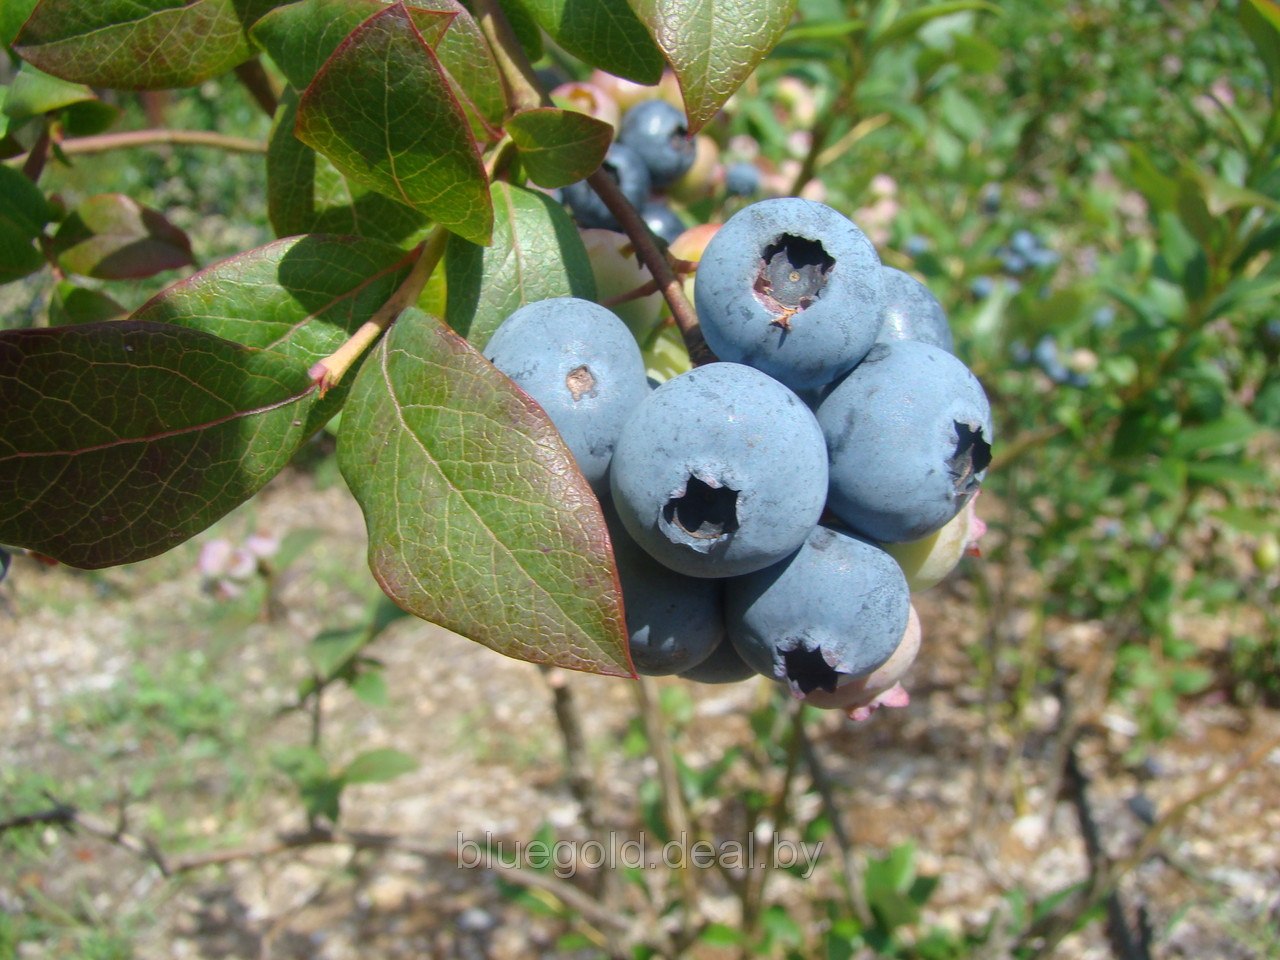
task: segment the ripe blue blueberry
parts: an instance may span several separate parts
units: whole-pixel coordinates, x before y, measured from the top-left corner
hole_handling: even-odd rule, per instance
[[[641,215],[649,228],[660,240],[669,245],[687,229],[686,225],[672,209],[666,203],[654,200],[647,203],[641,210]]]
[[[647,166],[653,187],[662,187],[682,177],[692,166],[696,156],[696,146],[689,136],[685,115],[681,110],[664,100],[656,99],[639,102],[626,111],[619,126],[617,141],[635,151]]]
[[[929,343],[954,354],[953,336],[944,308],[927,286],[907,273],[886,265],[883,269],[885,301],[878,341],[901,340],[913,340]]]
[[[484,349],[485,356],[543,408],[572,452],[583,475],[598,493],[607,489],[607,470],[624,421],[650,390],[639,348],[626,325],[614,313],[591,301],[567,297],[531,302],[512,313],[496,330]]]
[[[978,489],[991,459],[992,422],[988,400],[976,376],[956,357],[930,344],[908,341],[878,343],[859,366],[832,388],[816,410],[831,456],[828,507],[857,533],[883,543],[917,540],[937,530],[953,518]]]
[[[760,188],[760,173],[758,168],[753,164],[745,162],[738,162],[727,167],[725,174],[725,190],[729,195],[746,197],[756,193]]]
[[[1040,248],[1039,238],[1031,231],[1027,229],[1019,229],[1012,234],[1009,243],[1010,250],[1023,257],[1027,257],[1034,251]]]
[[[988,298],[994,291],[994,279],[986,274],[973,278],[969,285],[970,292],[975,299],[982,300]]]
[[[1059,384],[1066,383],[1070,378],[1070,372],[1060,358],[1056,338],[1050,334],[1045,334],[1037,341],[1030,354],[1031,358],[1051,380]]]
[[[744,661],[731,642],[726,636],[706,660],[679,675],[683,678],[701,683],[718,684],[739,682],[758,675],[756,670]]]
[[[1027,264],[1034,269],[1051,269],[1057,266],[1061,259],[1060,255],[1057,251],[1046,248],[1037,248],[1026,255]]]
[[[649,170],[641,157],[625,145],[616,142],[610,146],[602,165],[604,172],[614,180],[627,200],[638,210],[647,202],[651,189]],[[563,187],[562,196],[580,227],[620,230],[621,226],[585,179]]]
[[[1027,260],[1025,256],[1012,250],[1003,249],[997,252],[997,256],[1001,264],[1002,269],[1009,274],[1018,274],[1024,271],[1027,266]]]
[[[726,592],[726,620],[730,639],[745,661],[762,674],[786,683],[794,697],[802,698],[818,689],[832,693],[841,684],[867,675],[887,661],[901,643],[909,619],[910,591],[899,564],[880,546],[837,529],[818,526],[794,554],[769,568],[728,581]]]
[[[654,558],[677,572],[699,577],[725,577],[748,573],[778,561],[800,546],[821,515],[827,489],[827,457],[821,431],[812,413],[792,391],[754,368],[723,362],[696,367],[655,388],[625,423],[614,454],[610,480],[615,507],[627,531]]]
[[[931,249],[932,245],[928,237],[918,234],[913,234],[906,240],[904,249],[907,255],[913,258],[921,257]]]
[[[635,543],[622,526],[610,501],[605,499],[602,508],[609,530],[622,591],[631,658],[637,672],[647,675],[670,675],[691,669],[706,660],[725,638],[723,606],[723,581],[681,575],[657,562]]]
[[[720,359],[754,366],[797,391],[822,387],[859,362],[874,342],[880,327],[884,296],[881,263],[872,243],[858,227],[829,205],[797,198],[777,198],[750,204],[731,217],[709,242],[700,261],[695,289],[696,308],[707,345]]]

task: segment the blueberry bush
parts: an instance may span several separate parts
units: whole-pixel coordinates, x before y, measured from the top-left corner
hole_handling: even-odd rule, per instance
[[[927,928],[924,909],[938,878],[919,875],[911,846],[865,863],[852,853],[808,731],[817,706],[860,720],[908,700],[902,681],[930,631],[912,600],[950,575],[991,523],[964,597],[990,627],[970,651],[989,737],[974,780],[986,785],[997,734],[1012,739],[1003,779],[973,803],[1026,809],[1017,777],[1037,692],[1078,705],[1057,736],[1056,773],[1069,781],[1075,740],[1113,702],[1139,718],[1132,752],[1177,730],[1183,698],[1216,694],[1249,704],[1279,697],[1275,429],[1279,427],[1280,5],[1247,0],[1177,10],[1153,0],[1094,0],[1068,5],[978,0],[422,0],[195,0],[0,0],[6,83],[0,125],[0,285],[42,292],[0,319],[0,580],[14,552],[91,571],[158,556],[201,534],[325,442],[365,517],[369,567],[382,592],[360,624],[321,633],[293,709],[313,713],[312,742],[274,755],[307,813],[306,842],[362,842],[340,831],[344,788],[400,776],[414,761],[395,749],[372,749],[336,765],[320,750],[322,703],[336,685],[377,706],[387,690],[373,645],[386,627],[410,614],[548,671],[571,760],[583,748],[557,667],[621,678],[671,675],[712,685],[769,676],[771,697],[750,714],[751,745],[697,769],[684,759],[680,687],[637,686],[641,709],[625,748],[655,761],[638,801],[643,822],[666,840],[735,794],[741,837],[766,829],[840,843],[840,889],[814,888],[803,924],[765,894],[766,876],[720,877],[741,905],[735,928],[710,920],[687,863],[658,880],[606,878],[600,903],[645,901],[622,919],[550,885],[574,946],[639,957],[731,948],[742,956],[1040,956],[1099,914],[1120,881],[1105,869],[1037,904],[1012,892],[999,916],[962,932]],[[200,569],[226,598],[260,582],[273,616],[276,580],[304,543],[207,543]],[[201,250],[152,182],[166,174],[248,199],[213,249]],[[121,173],[88,167],[89,154],[160,144],[225,152],[220,169],[162,171],[136,152]],[[191,703],[144,676],[152,708],[198,736],[229,724],[224,693]],[[1101,625],[1102,639],[1082,663],[1045,640],[1046,625]],[[519,882],[506,891],[535,913],[548,907]],[[571,772],[586,818],[593,816],[588,779]],[[265,144],[227,129],[261,124],[270,115]],[[802,805],[791,790],[802,766],[811,772]]]

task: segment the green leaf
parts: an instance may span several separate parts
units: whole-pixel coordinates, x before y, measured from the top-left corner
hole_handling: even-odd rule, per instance
[[[372,668],[364,667],[350,681],[350,687],[354,696],[362,702],[370,706],[385,706],[389,701],[389,692],[385,678],[380,668]]]
[[[841,19],[832,21],[814,23],[802,22],[788,27],[784,33],[780,43],[834,40],[844,41],[853,34],[864,32],[867,28],[866,21],[855,19]]]
[[[1195,481],[1212,486],[1220,486],[1226,484],[1237,484],[1247,488],[1265,489],[1274,488],[1274,481],[1263,467],[1254,462],[1238,462],[1222,458],[1212,458],[1207,460],[1193,461],[1187,464],[1187,476]]]
[[[338,440],[339,467],[364,513],[369,535],[369,565],[385,593],[404,609],[515,658],[605,674],[631,676],[618,580],[600,507],[557,432],[540,408],[459,336],[437,320],[413,308],[404,312],[362,367],[354,385]]]
[[[875,49],[880,49],[899,40],[913,35],[928,23],[938,18],[968,11],[980,11],[998,14],[1003,13],[999,6],[986,0],[947,0],[913,10],[905,15],[894,19],[873,34],[871,43]]]
[[[266,161],[268,217],[277,235],[282,237],[313,233],[348,234],[398,244],[418,238],[430,221],[425,215],[400,202],[354,182],[337,170],[331,162],[293,136],[300,94],[290,87],[282,95],[269,141]]]
[[[795,0],[632,0],[632,6],[649,30],[680,82],[691,134],[699,130],[711,119],[782,37],[795,11]]]
[[[590,65],[644,85],[656,85],[661,78],[664,66],[662,53],[654,43],[649,31],[625,0],[524,0],[524,5],[553,40],[574,56]]]
[[[38,0],[0,0],[0,42],[10,46],[17,34],[36,6]]]
[[[321,633],[314,638],[308,650],[308,656],[319,675],[325,680],[333,678],[345,664],[361,650],[369,641],[369,629],[365,626],[351,628],[328,630]]]
[[[341,780],[347,784],[386,782],[404,774],[416,770],[419,764],[415,758],[393,748],[382,748],[364,752],[352,760],[340,774]]]
[[[451,327],[481,350],[505,317],[524,304],[553,297],[572,296],[595,300],[596,289],[588,257],[579,232],[563,208],[546,195],[498,181],[492,188],[496,224],[491,245],[482,246],[451,237],[446,253],[447,305],[445,318]]]
[[[301,91],[310,84],[325,62],[364,21],[386,9],[384,0],[300,0],[278,6],[259,19],[250,32],[250,39],[274,61],[294,88]],[[427,42],[434,44],[447,25],[446,18],[425,17],[414,20]],[[433,30],[428,24],[433,18],[436,22]]]
[[[1280,109],[1280,5],[1273,0],[1242,0],[1239,9],[1239,17],[1246,32],[1254,44],[1265,67],[1269,81],[1273,110]]]
[[[54,218],[54,213],[40,188],[19,171],[11,167],[0,165],[0,224],[7,222],[26,239],[34,239],[42,234],[44,226]]]
[[[23,58],[45,72],[72,82],[119,89],[161,89],[192,86],[228,71],[252,55],[245,29],[276,3],[271,0],[93,0],[41,0],[13,44]]]
[[[73,566],[95,568],[143,559],[176,546],[258,491],[309,436],[308,415],[316,394],[305,368],[276,353],[252,350],[199,331],[146,321],[126,320],[64,327],[0,332],[0,406],[7,412],[0,426],[0,542],[24,546]]]
[[[383,0],[300,0],[281,6],[262,17],[251,31],[251,39],[271,56],[295,89],[305,90],[328,59],[363,22],[387,9]],[[458,99],[474,114],[477,134],[486,137],[504,116],[505,102],[501,80],[484,37],[468,10],[454,0],[419,0],[406,8],[425,43],[434,50]]]
[[[122,317],[128,313],[126,309],[105,293],[65,282],[57,285],[50,307],[50,321],[51,325],[78,324],[104,321]]]
[[[0,285],[10,283],[39,270],[47,263],[39,250],[33,245],[31,237],[9,220],[0,216]]]
[[[505,89],[488,43],[469,11],[456,0],[415,0],[413,10],[415,24],[420,19],[419,7],[447,16],[448,27],[433,48],[454,93],[466,110],[477,139],[497,140],[507,108]]]
[[[1262,508],[1238,507],[1225,507],[1211,512],[1212,515],[1238,531],[1255,535],[1269,533],[1276,529],[1277,519],[1273,510]]]
[[[141,205],[124,194],[100,194],[86,199],[63,222],[54,236],[51,248],[63,268],[72,272],[103,279],[137,279],[149,277],[163,271],[176,269],[193,264],[190,242],[185,233],[156,211]]]
[[[96,96],[87,85],[68,82],[43,72],[24,62],[10,83],[4,102],[3,112],[5,116],[18,119],[45,114],[79,102],[97,100]]]
[[[519,150],[520,158],[531,180],[539,186],[550,189],[561,187],[585,178],[600,166],[613,139],[615,129],[609,124],[581,112],[552,108],[537,108],[518,113],[507,122],[506,129]]]
[[[384,304],[408,274],[413,257],[394,246],[358,238],[311,235],[284,239],[230,258],[174,284],[139,309],[133,319],[157,321],[196,329],[252,348],[288,357],[304,370],[335,351]],[[316,430],[339,410],[346,389],[339,383],[314,410],[311,428]]]
[[[1181,430],[1174,438],[1171,447],[1171,454],[1181,457],[1212,451],[1216,452],[1240,447],[1264,428],[1242,410],[1232,407],[1220,419],[1204,425]]]
[[[328,765],[319,751],[312,747],[292,746],[280,748],[274,751],[271,758],[272,766],[283,773],[296,785],[300,786],[306,783],[329,779],[330,775]]]
[[[298,138],[326,156],[348,178],[402,202],[470,240],[486,244],[490,237],[493,215],[484,168],[466,116],[451,92],[438,58],[423,39],[403,3],[393,4],[365,22],[331,57],[302,96],[295,131]]]
[[[397,248],[351,238],[304,237],[285,240],[233,257],[166,289],[125,321],[0,334],[0,467],[0,541],[25,546],[77,567],[103,567],[154,556],[184,541],[256,493],[339,408],[348,390],[341,384],[320,400],[307,370],[318,360],[332,353],[383,304],[408,272],[410,258]]]
[[[1156,167],[1145,150],[1135,143],[1126,144],[1130,160],[1128,171],[1130,179],[1151,205],[1157,210],[1169,210],[1175,207],[1178,195],[1178,185],[1175,179],[1166,175]]]
[[[80,101],[70,104],[61,111],[60,117],[62,132],[65,137],[78,137],[95,135],[109,129],[121,115],[121,108],[94,99]]]

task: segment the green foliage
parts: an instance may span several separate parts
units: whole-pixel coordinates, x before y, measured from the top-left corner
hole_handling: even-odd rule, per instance
[[[611,136],[607,125],[579,114],[530,106],[546,93],[528,88],[527,55],[514,38],[534,36],[532,20],[580,60],[642,82],[658,81],[666,59],[680,77],[692,126],[705,124],[775,44],[793,10],[791,3],[741,2],[689,18],[682,4],[513,3],[513,24],[479,26],[499,9],[444,0],[412,5],[203,1],[185,6],[105,4],[94,7],[44,0],[22,28],[13,50],[27,62],[5,94],[13,151],[28,147],[27,174],[4,167],[11,186],[0,214],[0,279],[16,280],[48,263],[101,280],[148,276],[192,262],[189,238],[158,213],[123,195],[101,194],[66,214],[30,181],[42,173],[52,134],[100,87],[158,89],[199,84],[265,54],[286,79],[267,153],[268,215],[279,233],[298,236],[232,258],[167,289],[121,324],[113,297],[89,288],[59,291],[54,312],[66,325],[5,335],[0,391],[20,415],[5,422],[0,461],[9,466],[0,539],[85,568],[128,562],[171,548],[255,493],[356,392],[339,430],[345,475],[367,511],[375,574],[399,603],[517,657],[628,675],[616,579],[598,508],[541,410],[524,404],[515,430],[501,419],[523,404],[475,352],[506,312],[533,298],[594,292],[585,252],[563,212],[523,187],[523,174],[544,187],[574,182],[597,168]],[[421,292],[430,270],[409,278],[398,271],[440,246],[445,230],[452,234],[441,306],[453,332],[425,313],[405,313],[364,375],[319,385],[313,368],[377,311],[406,279],[404,302]],[[428,383],[449,414],[424,419],[399,401]],[[395,476],[414,458],[435,482],[408,486]],[[403,263],[386,243],[420,242],[433,224],[432,243],[415,247]],[[118,381],[140,402],[115,405],[103,377]],[[391,439],[397,429],[395,456],[373,456],[370,437]],[[445,475],[441,463],[471,467],[472,477]],[[483,551],[461,565],[451,559],[478,546]],[[38,430],[38,419],[60,424],[50,436]],[[456,423],[475,424],[481,432],[462,437]],[[364,237],[339,240],[326,229]]]

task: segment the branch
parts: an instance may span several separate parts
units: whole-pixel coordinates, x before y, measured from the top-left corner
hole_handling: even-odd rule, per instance
[[[859,862],[846,828],[841,809],[835,799],[830,778],[813,742],[810,738],[803,722],[803,709],[797,711],[793,729],[812,779],[815,788],[818,792],[842,856],[842,864],[845,877],[850,908],[861,925],[868,929],[874,926],[875,920],[867,901]]]
[[[263,66],[259,57],[256,56],[234,67],[234,74],[268,117],[274,117],[278,106],[279,92],[274,82]]]
[[[449,232],[437,226],[418,249],[418,256],[408,276],[386,302],[336,352],[312,365],[308,374],[317,385],[321,396],[338,384],[347,371],[394,321],[404,309],[416,302],[420,294],[443,255]]]
[[[68,156],[87,155],[137,147],[168,145],[206,146],[230,152],[251,153],[266,153],[267,143],[246,138],[234,137],[211,131],[179,130],[154,128],[74,138],[61,141],[58,145],[60,152]],[[15,163],[26,164],[30,155],[24,154],[13,158]]]
[[[1088,778],[1080,766],[1077,752],[1073,742],[1068,748],[1066,768],[1065,772],[1071,801],[1075,807],[1091,873],[1091,886],[1096,885],[1100,877],[1110,865],[1102,847],[1100,833],[1088,796]],[[1105,893],[1106,930],[1114,955],[1120,960],[1151,960],[1134,939],[1127,920],[1124,906],[1117,887]]]
[[[153,864],[166,879],[207,867],[243,861],[264,859],[287,851],[319,846],[346,845],[357,851],[399,852],[427,859],[458,860],[458,850],[418,842],[397,834],[343,829],[318,826],[301,832],[281,833],[276,840],[264,844],[166,857],[151,840],[126,832],[124,828],[47,795],[51,809],[0,821],[0,834],[8,830],[49,823],[85,833],[118,846]],[[484,865],[505,880],[527,888],[542,890],[599,927],[621,932],[631,931],[631,925],[626,915],[606,908],[572,884],[554,875],[520,867],[494,858]]]
[[[587,177],[587,181],[617,220],[631,240],[642,263],[648,268],[669,306],[695,366],[716,360],[702,337],[695,311],[684,295],[683,286],[664,253],[660,251],[647,224],[623,194],[619,186],[601,167]]]
[[[1274,751],[1280,748],[1280,737],[1274,737],[1258,746],[1234,767],[1218,779],[1175,806],[1148,831],[1130,856],[1115,862],[1104,872],[1095,875],[1088,888],[1080,895],[1073,898],[1059,910],[1052,912],[1040,923],[1023,933],[1015,947],[1016,952],[1034,948],[1034,956],[1048,956],[1076,926],[1081,918],[1092,910],[1116,889],[1125,876],[1155,854],[1164,834],[1185,819],[1191,811],[1229,786],[1242,775],[1260,764]]]
[[[682,284],[643,219],[621,192],[616,183],[600,168],[585,178],[630,238],[641,261],[649,270],[668,303],[682,334],[694,366],[715,360],[701,335],[694,310],[684,295]],[[476,0],[476,10],[482,31],[491,48],[508,92],[509,103],[515,113],[548,103],[530,61],[512,31],[509,23],[495,0]]]

